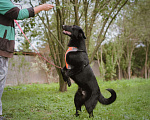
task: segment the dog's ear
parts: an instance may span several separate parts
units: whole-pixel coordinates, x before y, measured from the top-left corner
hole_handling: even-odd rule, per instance
[[[85,35],[82,29],[80,29],[79,32],[79,37],[84,37],[82,38],[86,39]]]

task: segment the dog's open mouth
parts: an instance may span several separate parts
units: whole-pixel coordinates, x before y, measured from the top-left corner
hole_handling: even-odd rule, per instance
[[[63,30],[63,33],[67,35],[71,35],[71,32]]]

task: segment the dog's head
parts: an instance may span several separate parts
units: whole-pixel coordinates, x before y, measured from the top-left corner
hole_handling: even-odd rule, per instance
[[[85,35],[81,27],[75,25],[71,26],[67,25],[63,25],[62,27],[63,31],[64,34],[69,36],[73,39],[82,39],[82,38],[86,39]]]

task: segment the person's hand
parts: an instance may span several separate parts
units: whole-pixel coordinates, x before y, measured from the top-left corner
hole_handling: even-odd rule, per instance
[[[43,10],[47,11],[53,8],[54,6],[55,5],[47,4],[42,4],[41,6]]]
[[[35,14],[36,14],[43,10],[46,11],[47,11],[53,8],[54,6],[55,5],[47,4],[44,4],[40,5],[36,7],[34,7],[34,10]]]

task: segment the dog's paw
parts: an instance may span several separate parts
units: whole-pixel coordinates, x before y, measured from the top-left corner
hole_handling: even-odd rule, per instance
[[[89,114],[89,118],[93,118],[92,117],[94,118],[93,112]]]
[[[71,83],[70,78],[67,82],[69,88],[71,85]]]
[[[69,77],[67,76],[66,75],[64,70],[62,68],[61,70],[62,76],[64,81],[66,82],[66,80],[68,84],[68,81]]]

